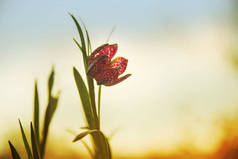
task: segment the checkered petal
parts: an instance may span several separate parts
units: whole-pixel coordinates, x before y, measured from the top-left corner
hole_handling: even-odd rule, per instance
[[[109,68],[103,71],[99,74],[98,73],[95,77],[95,81],[96,80],[98,85],[102,85],[100,84],[104,85],[105,83],[109,83],[116,80],[117,79],[119,75],[118,76],[118,71],[117,69]]]
[[[115,58],[113,61],[110,62],[110,67],[113,68],[117,68],[118,70],[119,75],[121,75],[126,69],[128,61],[126,58],[120,57]]]
[[[126,75],[116,79],[110,80],[109,80],[103,83],[105,84],[102,85],[108,86],[112,86],[117,84],[123,81],[129,77],[130,76],[132,75],[130,74],[128,74]]]
[[[93,51],[88,60],[88,64],[89,64],[99,56],[103,54],[108,56],[108,58],[107,63],[111,62],[110,61],[116,53],[118,48],[117,44],[111,44],[113,45],[105,44],[104,44]]]
[[[108,58],[109,57],[103,54],[101,55],[100,55],[90,63],[88,67],[88,72],[86,73],[92,77],[95,77],[103,71],[107,62]]]

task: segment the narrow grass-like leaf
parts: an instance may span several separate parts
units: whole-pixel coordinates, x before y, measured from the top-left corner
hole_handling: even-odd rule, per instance
[[[34,129],[32,123],[32,121],[30,125],[31,133],[31,141],[33,154],[33,158],[36,159],[40,159],[39,154],[37,143],[35,134]]]
[[[94,132],[99,131],[95,129],[96,130],[90,130],[83,132],[79,134],[74,138],[73,142],[75,142],[82,139],[83,138],[89,134],[93,133]]]
[[[81,140],[80,140],[83,144],[92,158],[94,157],[93,153],[89,146],[85,141]]]
[[[88,67],[88,58],[86,48],[85,41],[82,28],[81,27],[75,17],[71,14],[70,15],[73,19],[77,27],[81,42],[81,46],[74,38],[75,43],[77,44],[81,51],[82,52],[84,65],[85,72],[87,75]],[[92,109],[95,121],[96,126],[98,129],[98,121],[96,109],[95,95],[94,88],[94,83],[92,78],[86,75],[87,80],[88,84],[89,92],[89,98],[91,102]],[[84,26],[87,37],[88,44],[88,48],[91,47],[90,39],[85,26],[83,22],[82,22]]]
[[[103,148],[101,148],[105,151],[105,155],[106,154],[104,158],[107,159],[111,159],[112,157],[111,149],[110,146],[109,142],[107,138],[103,133],[104,132],[98,131],[99,132],[101,136],[104,141],[101,143],[105,143],[103,144]]]
[[[107,139],[103,133],[100,130],[92,134],[90,135],[92,135],[95,146],[95,158],[111,159],[111,151],[109,143]]]
[[[41,156],[43,157],[44,155],[46,143],[48,135],[50,124],[54,114],[57,108],[58,102],[59,97],[58,99],[58,97],[54,98],[56,97],[50,97],[50,99],[48,105],[46,109],[44,120],[43,132],[43,136],[41,142]]]
[[[85,71],[86,74],[87,72],[86,68],[88,68],[87,59],[88,58],[83,56],[83,60]],[[73,38],[74,41],[81,51],[82,53],[83,51],[83,49],[82,48],[76,39]]]
[[[54,80],[54,75],[55,75],[54,71],[54,67],[53,66],[48,80],[48,96],[50,96],[52,91]]]
[[[76,84],[81,100],[84,112],[88,125],[90,129],[94,129],[96,124],[95,123],[92,109],[91,104],[89,97],[88,91],[82,78],[80,74],[75,67],[73,69],[74,77]]]
[[[37,81],[35,81],[35,85],[34,100],[34,105],[33,118],[33,122],[35,130],[37,142],[38,146],[39,146],[40,141],[40,137],[39,132],[40,131],[39,128],[39,98],[38,94]]]
[[[89,56],[92,51],[91,48],[91,44],[88,32],[84,23],[82,19],[79,17],[81,22],[83,25],[84,29],[86,33],[87,41],[87,56]]]
[[[87,75],[86,75],[88,83],[89,93],[91,103],[93,112],[94,113],[95,121],[97,125],[97,129],[98,127],[99,129],[98,120],[96,109],[96,105],[95,96],[94,85],[93,78],[92,78]],[[80,17],[81,23],[82,23],[86,34],[87,40],[87,56],[89,56],[92,51],[91,48],[91,43],[89,35],[85,25],[82,19]],[[88,65],[85,66],[86,74],[87,74],[88,69]],[[87,59],[85,59],[83,60],[87,63],[88,62]]]
[[[20,127],[23,141],[24,143],[25,149],[27,153],[28,159],[33,159],[33,158],[30,147],[27,140],[23,127],[20,120],[18,120],[19,122]]]
[[[81,51],[82,52],[83,51],[82,48],[78,42],[74,37],[73,39],[74,41],[78,47]]]
[[[89,130],[89,127],[87,126],[83,126],[85,127],[80,127],[80,129]]]
[[[86,51],[85,41],[82,29],[79,24],[75,17],[71,14],[70,15],[74,21],[75,23],[80,37],[82,49],[85,51]]]
[[[107,146],[107,149],[108,159],[111,159],[112,157],[111,147],[110,146],[109,141],[104,135],[105,142]]]
[[[87,38],[87,56],[89,56],[92,51],[91,47],[91,43],[88,32],[85,26],[84,26]]]
[[[52,69],[52,70],[49,77],[48,84],[49,97],[48,98],[48,104],[45,112],[43,128],[43,135],[40,144],[40,152],[42,159],[44,156],[46,144],[47,139],[50,125],[51,121],[53,118],[53,116],[57,108],[59,97],[60,96],[54,97],[53,98],[52,92],[54,81],[54,69]]]
[[[77,28],[81,42],[81,45],[78,45],[82,53],[84,62],[85,72],[87,71],[87,55],[85,41],[83,31],[76,18],[71,14],[70,15],[72,18]],[[76,40],[73,41],[77,42]]]
[[[12,156],[13,159],[21,159],[18,153],[15,148],[10,141],[8,141],[10,148]]]
[[[84,67],[85,69],[85,73],[87,73],[88,64],[87,61],[88,57],[87,56],[86,46],[84,36],[83,31],[81,27],[75,17],[71,14],[70,15],[74,21],[78,31],[81,42],[81,45],[79,45],[79,44],[74,38],[75,43],[77,44],[81,51],[83,56]]]

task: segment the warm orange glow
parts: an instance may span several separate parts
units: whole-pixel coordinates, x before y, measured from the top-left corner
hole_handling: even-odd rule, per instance
[[[153,152],[145,154],[136,155],[116,154],[114,156],[115,159],[179,159],[222,159],[238,159],[238,127],[237,129],[238,121],[238,117],[229,115],[224,118],[218,120],[217,124],[218,126],[217,131],[221,131],[222,134],[221,137],[215,146],[208,151],[203,151],[199,150],[193,146],[191,141],[191,145],[185,143],[183,146],[179,146],[172,150],[168,151],[162,151],[158,149],[158,152]],[[64,138],[60,137],[51,136],[51,137],[47,146],[48,147],[46,155],[46,159],[70,159],[77,158],[81,159],[90,158],[86,151],[80,143],[72,144],[69,137]],[[11,136],[15,136],[16,146],[20,150],[21,154],[25,153],[22,146],[21,139],[18,135],[11,134]],[[5,150],[1,152],[0,157],[1,159],[10,158],[10,153],[6,144]]]

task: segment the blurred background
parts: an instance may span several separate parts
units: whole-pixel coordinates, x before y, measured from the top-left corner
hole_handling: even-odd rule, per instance
[[[31,1],[27,0],[0,0],[0,131],[0,158],[9,158],[10,152],[7,141],[11,140],[19,150],[23,150],[17,118],[20,118],[26,130],[29,126],[29,122],[32,118],[34,80],[38,79],[41,111],[43,116],[47,98],[47,91],[46,84],[48,75],[53,64],[56,74],[55,90],[62,90],[58,109],[52,122],[47,150],[48,158],[87,158],[88,154],[81,143],[72,143],[74,135],[69,132],[79,133],[84,125],[81,104],[73,77],[72,67],[76,66],[83,74],[83,64],[80,51],[74,43],[72,37],[78,39],[78,34],[75,26],[68,12],[81,17],[86,25],[90,35],[93,49],[106,42],[108,36],[115,25],[116,28],[110,39],[109,43],[118,43],[119,47],[116,56],[122,56],[129,59],[128,67],[126,72],[134,74],[129,78],[116,86],[102,88],[102,95],[101,122],[103,131],[108,135],[116,132],[111,140],[114,158],[159,159],[238,159],[238,37],[238,2],[234,0],[182,0],[178,1],[168,0],[143,0],[139,1],[113,0],[90,1],[72,0]]]

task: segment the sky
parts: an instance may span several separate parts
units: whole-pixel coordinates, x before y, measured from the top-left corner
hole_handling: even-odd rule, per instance
[[[131,77],[116,86],[102,88],[102,128],[108,136],[113,130],[118,130],[112,141],[113,152],[123,154],[139,155],[154,152],[172,150],[179,146],[193,143],[194,146],[204,151],[211,149],[216,143],[220,135],[215,122],[221,114],[235,112],[238,94],[238,78],[229,61],[227,50],[230,34],[228,17],[232,1],[218,0],[209,1],[205,0],[187,0],[173,1],[152,0],[130,1],[122,0],[106,1],[52,0],[32,1],[0,0],[0,109],[0,136],[6,136],[7,132],[14,129],[18,126],[17,119],[20,118],[25,125],[31,120],[33,97],[34,79],[39,82],[40,102],[43,116],[46,100],[46,80],[53,64],[56,74],[55,92],[62,90],[59,106],[52,124],[52,137],[64,140],[66,145],[75,149],[81,148],[82,144],[71,144],[72,135],[67,130],[78,132],[83,124],[83,116],[79,98],[73,78],[72,67],[76,66],[83,74],[83,64],[80,52],[73,42],[72,38],[79,39],[76,28],[68,12],[81,17],[86,25],[89,32],[94,49],[105,42],[113,27],[116,28],[108,43],[117,43],[119,47],[116,56],[122,56],[129,59],[127,73],[132,73]]]

